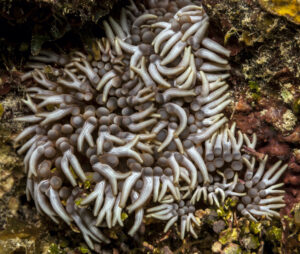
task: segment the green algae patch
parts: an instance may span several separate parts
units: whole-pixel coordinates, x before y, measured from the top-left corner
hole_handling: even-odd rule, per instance
[[[84,247],[83,245],[79,247],[79,251],[83,254],[91,254],[90,250],[85,246]]]
[[[267,230],[267,234],[266,234],[268,239],[271,240],[280,242],[282,237],[282,229],[278,227],[274,226],[271,227],[271,228]]]
[[[221,232],[219,238],[219,242],[224,245],[231,242],[236,241],[238,240],[238,236],[239,236],[238,232],[236,228],[229,228]]]
[[[296,99],[295,99],[292,105],[293,112],[296,114],[299,114],[300,112],[300,98]]]
[[[124,221],[128,218],[128,214],[126,212],[122,212],[121,215],[121,220]]]
[[[75,200],[75,204],[76,206],[80,206],[81,203],[83,199],[81,198],[79,198]]]
[[[230,244],[223,249],[223,253],[226,254],[241,254],[243,253],[242,250],[239,245],[231,243],[232,244]]]
[[[250,223],[250,228],[251,232],[255,234],[259,234],[261,232],[262,228],[262,224],[260,222],[256,222],[252,221]]]
[[[91,184],[90,180],[86,180],[84,183],[84,189],[90,189],[91,185]]]
[[[242,242],[244,247],[247,249],[252,250],[257,249],[260,245],[259,238],[256,236],[249,234],[251,235],[244,236],[241,241]]]
[[[261,89],[258,83],[259,82],[253,81],[249,81],[248,83],[250,90],[252,99],[255,101],[256,101],[261,98]]]
[[[49,246],[48,253],[49,254],[66,254],[66,252],[62,249],[61,249],[60,245],[58,245],[54,243],[53,243]]]

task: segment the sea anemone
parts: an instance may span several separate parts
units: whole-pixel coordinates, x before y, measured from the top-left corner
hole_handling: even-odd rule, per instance
[[[110,241],[101,231],[101,227],[125,226],[121,213],[125,212],[135,217],[128,234],[133,236],[142,225],[144,216],[166,221],[165,232],[179,220],[182,240],[187,232],[197,239],[194,227],[200,225],[193,212],[203,203],[219,206],[229,197],[237,197],[240,201],[238,211],[253,220],[263,215],[268,218],[279,215],[273,210],[283,206],[281,184],[275,184],[287,166],[285,165],[277,172],[278,162],[263,175],[267,157],[260,161],[259,169],[255,170],[255,160],[249,154],[242,154],[242,145],[255,149],[256,135],[251,140],[236,129],[235,123],[230,124],[223,111],[232,101],[225,78],[229,77],[230,66],[227,59],[231,52],[207,36],[209,19],[199,2],[150,0],[143,3],[131,1],[129,6],[122,8],[119,20],[111,16],[102,23],[107,37],[97,41],[100,58],[96,59],[81,52],[73,52],[67,56],[44,50],[39,55],[31,57],[25,67],[30,69],[20,77],[26,83],[27,99],[23,101],[34,114],[15,119],[29,124],[16,138],[15,142],[24,141],[17,153],[25,155],[24,166],[27,177],[26,195],[28,199],[32,198],[39,213],[46,214],[56,223],[61,219],[70,225],[76,224],[91,250],[95,243]]]

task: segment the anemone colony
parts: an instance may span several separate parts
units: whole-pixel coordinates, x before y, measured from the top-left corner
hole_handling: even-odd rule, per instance
[[[74,52],[69,55],[61,55],[46,51],[35,57],[26,65],[30,70],[21,77],[27,84],[27,98],[24,102],[34,114],[15,119],[31,124],[17,136],[16,141],[26,140],[18,151],[19,155],[25,153],[24,162],[27,175],[27,197],[34,200],[38,212],[48,215],[57,224],[60,218],[68,224],[75,224],[80,230],[89,247],[93,249],[95,242],[110,242],[100,229],[105,227],[123,226],[122,213],[134,216],[133,224],[127,234],[133,236],[141,226],[144,217],[166,221],[165,232],[177,222],[183,239],[187,231],[197,238],[194,228],[200,225],[194,215],[195,209],[205,204],[220,206],[228,196],[238,198],[237,211],[253,220],[263,216],[270,218],[280,214],[275,210],[284,206],[282,184],[275,184],[287,167],[278,162],[266,170],[267,156],[257,163],[255,158],[242,152],[242,145],[255,149],[256,142],[255,134],[250,138],[236,129],[235,123],[230,124],[222,112],[231,101],[226,81],[230,67],[226,58],[231,52],[207,37],[208,18],[198,1],[193,3],[184,0],[170,1],[150,0],[143,4],[130,1],[130,5],[122,9],[119,19],[111,17],[102,23],[107,37],[97,41],[100,58],[96,59],[79,52]]]

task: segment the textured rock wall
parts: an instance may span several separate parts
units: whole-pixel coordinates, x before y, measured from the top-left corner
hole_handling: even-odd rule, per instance
[[[181,242],[175,232],[164,234],[156,234],[162,231],[156,223],[149,227],[151,231],[148,238],[140,238],[130,241],[123,233],[111,231],[110,234],[116,238],[116,242],[101,253],[127,252],[135,247],[137,252],[164,253],[186,253],[187,251],[199,253],[234,253],[251,252],[266,253],[284,251],[288,253],[299,253],[299,234],[294,227],[300,224],[300,208],[296,204],[300,201],[299,182],[300,162],[299,153],[300,131],[299,119],[300,105],[299,79],[300,67],[300,27],[284,17],[277,16],[279,6],[275,9],[266,0],[262,7],[258,1],[204,0],[203,3],[219,35],[216,39],[232,50],[231,63],[233,67],[231,81],[236,104],[232,109],[232,117],[243,132],[249,133],[258,132],[260,150],[254,152],[268,154],[274,159],[279,158],[289,161],[289,169],[284,178],[287,193],[286,197],[287,207],[282,210],[282,225],[278,222],[263,222],[256,224],[241,220],[237,221],[230,209],[232,203],[228,201],[223,209],[199,211],[198,216],[202,222],[203,228],[200,239],[194,242],[188,239]],[[92,2],[86,1],[60,2],[42,1],[23,3],[16,3],[7,0],[1,7],[0,20],[4,35],[0,38],[1,63],[0,78],[0,145],[0,253],[89,253],[80,236],[63,226],[57,227],[44,217],[38,216],[33,203],[26,202],[25,193],[25,177],[22,171],[22,161],[15,155],[12,139],[23,127],[12,121],[13,115],[20,115],[25,110],[21,104],[21,99],[24,95],[23,89],[20,85],[17,70],[30,52],[36,55],[42,46],[59,47],[64,50],[73,47],[82,47],[82,43],[70,43],[70,38],[93,38],[85,33],[101,36],[101,29],[97,22],[100,17],[108,13],[114,1],[98,1]],[[29,27],[31,32],[24,34],[24,29]],[[89,40],[83,40],[89,49]],[[9,31],[13,36],[7,36]]]

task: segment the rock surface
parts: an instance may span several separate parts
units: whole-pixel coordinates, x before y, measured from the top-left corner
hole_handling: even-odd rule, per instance
[[[300,253],[300,234],[295,227],[300,225],[300,211],[298,203],[300,202],[300,162],[299,158],[300,132],[299,118],[300,108],[300,27],[296,18],[276,16],[283,15],[275,5],[267,4],[279,1],[220,0],[204,0],[203,4],[212,21],[214,28],[219,33],[217,40],[232,50],[231,64],[233,68],[230,80],[236,104],[230,109],[232,117],[242,131],[250,134],[256,131],[259,141],[259,148],[257,152],[267,154],[273,158],[289,161],[289,169],[284,177],[287,207],[282,210],[282,221],[252,223],[243,219],[237,220],[231,209],[235,202],[229,199],[222,209],[214,210],[199,210],[196,215],[202,225],[198,240],[185,239],[182,243],[175,229],[163,235],[161,225],[151,221],[146,221],[150,226],[147,236],[141,233],[132,240],[118,229],[110,230],[110,235],[117,240],[111,245],[98,248],[97,253],[128,253],[133,250],[139,253],[223,253],[268,253],[273,252]],[[67,1],[33,1],[14,5],[12,1],[7,1],[0,14],[0,23],[4,31],[12,31],[17,34],[24,29],[30,27],[30,33],[21,32],[23,36],[1,38],[0,91],[0,253],[6,254],[15,253],[90,253],[80,235],[61,225],[57,226],[45,217],[38,215],[33,202],[27,202],[25,194],[25,176],[22,170],[22,159],[16,156],[12,139],[23,127],[12,120],[26,111],[21,102],[24,92],[20,84],[17,71],[25,61],[29,53],[37,54],[42,46],[49,46],[63,50],[85,46],[87,50],[92,48],[89,38],[101,36],[101,27],[97,22],[103,16],[107,14],[115,1],[73,1],[73,6]],[[75,43],[71,42],[76,37]]]

